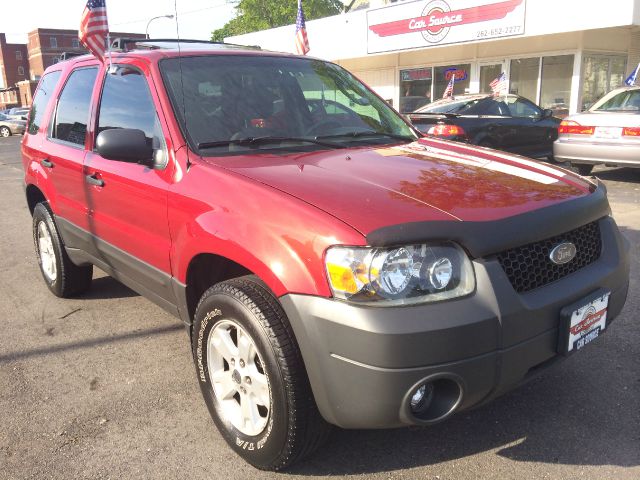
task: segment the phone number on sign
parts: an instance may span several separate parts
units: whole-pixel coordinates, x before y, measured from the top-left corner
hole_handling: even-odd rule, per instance
[[[522,26],[518,25],[517,26],[499,27],[477,31],[474,38],[489,38],[499,36],[512,35],[522,33]]]

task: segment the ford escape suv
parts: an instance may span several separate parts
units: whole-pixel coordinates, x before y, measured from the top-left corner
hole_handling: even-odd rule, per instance
[[[257,468],[280,470],[315,449],[327,435],[330,425],[353,429],[429,425],[502,394],[560,358],[576,353],[608,330],[625,303],[629,278],[628,246],[611,216],[604,184],[526,158],[422,136],[380,98],[341,67],[321,60],[223,45],[145,41],[113,54],[112,67],[85,55],[48,67],[39,84],[22,144],[27,205],[32,214],[35,247],[45,284],[59,298],[79,295],[90,287],[94,265],[185,321],[189,331],[197,380],[214,422],[232,449]]]

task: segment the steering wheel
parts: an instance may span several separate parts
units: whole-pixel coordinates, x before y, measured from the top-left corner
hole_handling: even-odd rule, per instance
[[[319,133],[333,129],[343,127],[338,121],[334,120],[325,120],[311,126],[305,133],[306,135],[310,136],[314,136]]]

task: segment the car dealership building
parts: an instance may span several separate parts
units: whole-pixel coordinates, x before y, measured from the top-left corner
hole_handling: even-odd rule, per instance
[[[451,77],[455,75],[454,94],[484,92],[490,91],[489,83],[503,71],[508,75],[510,92],[524,96],[561,116],[583,110],[608,91],[619,86],[640,61],[640,2],[632,0],[611,0],[607,2],[583,0],[421,0],[417,1],[370,1],[368,7],[343,14],[307,22],[307,30],[311,49],[308,55],[333,61],[347,68],[402,112],[408,112],[442,95]],[[293,52],[295,24],[283,27],[227,38],[229,42],[258,46],[271,50]]]

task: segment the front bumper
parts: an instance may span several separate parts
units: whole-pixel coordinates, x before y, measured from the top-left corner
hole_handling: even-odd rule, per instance
[[[607,164],[640,166],[640,142],[635,141],[625,143],[617,141],[607,142],[600,141],[596,142],[580,141],[563,139],[559,139],[554,142],[553,151],[554,159],[561,162],[567,161],[579,164]]]
[[[611,216],[600,220],[603,248],[599,260],[551,284],[523,294],[516,294],[495,256],[474,260],[478,288],[472,296],[453,301],[402,307],[365,307],[330,299],[294,294],[281,296],[281,302],[289,318],[300,347],[318,407],[327,421],[344,428],[382,428],[431,423],[411,415],[408,403],[413,387],[426,378],[448,378],[460,386],[461,398],[456,402],[455,411],[461,411],[489,400],[516,386],[535,372],[559,358],[557,350],[561,309],[602,287],[611,291],[607,325],[619,314],[626,300],[629,274],[628,242],[621,236]]]

